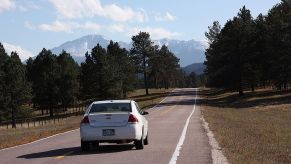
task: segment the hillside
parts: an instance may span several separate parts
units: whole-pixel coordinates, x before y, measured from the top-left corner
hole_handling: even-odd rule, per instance
[[[187,74],[191,74],[189,73],[194,72],[199,75],[199,74],[203,74],[206,67],[203,63],[195,63],[191,64],[187,66],[182,68],[186,73]]]

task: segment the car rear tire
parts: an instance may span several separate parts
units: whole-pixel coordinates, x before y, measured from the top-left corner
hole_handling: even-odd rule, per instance
[[[144,148],[144,141],[142,136],[141,139],[134,142],[136,149],[140,150]]]
[[[144,145],[148,145],[148,133],[144,141]]]
[[[98,148],[99,146],[99,141],[94,141],[93,143],[92,141],[92,146]]]
[[[84,152],[89,151],[90,147],[90,143],[85,141],[82,141],[81,139],[81,150]]]

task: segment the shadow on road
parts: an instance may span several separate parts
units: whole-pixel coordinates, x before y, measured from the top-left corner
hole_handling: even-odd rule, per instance
[[[126,144],[122,145],[101,145],[97,148],[91,148],[91,150],[87,152],[82,152],[80,148],[80,147],[61,148],[59,149],[52,150],[41,152],[27,154],[16,157],[19,158],[23,158],[27,159],[42,158],[52,157],[65,156],[74,156],[81,155],[96,154],[100,154],[113,153],[125,151],[132,151],[132,150],[136,151],[137,150],[133,149],[134,145],[132,144]]]

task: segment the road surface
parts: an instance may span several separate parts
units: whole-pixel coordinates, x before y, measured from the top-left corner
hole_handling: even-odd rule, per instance
[[[154,108],[149,110],[150,114],[146,116],[149,122],[149,145],[145,145],[144,150],[136,150],[133,144],[124,144],[120,145],[110,144],[101,144],[100,148],[86,153],[81,152],[80,147],[80,143],[79,130],[75,130],[26,145],[0,151],[0,164],[49,164],[53,163],[64,164],[71,164],[80,163],[85,164],[89,163],[108,164],[180,164],[196,164],[212,163],[211,154],[211,149],[209,145],[207,136],[204,130],[200,119],[201,115],[199,105],[195,105],[198,98],[196,89],[176,89],[160,104]]]

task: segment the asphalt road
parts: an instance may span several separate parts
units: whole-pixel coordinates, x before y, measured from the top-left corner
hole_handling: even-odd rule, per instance
[[[0,151],[0,164],[38,164],[43,163],[47,164],[54,163],[67,163],[72,164],[77,163],[120,164],[175,164],[196,164],[212,163],[211,154],[211,150],[209,145],[207,136],[204,130],[200,119],[201,115],[199,107],[196,102],[200,101],[197,95],[196,89],[177,89],[155,108],[149,110],[149,114],[147,118],[149,122],[149,144],[142,150],[136,150],[133,144],[124,144],[120,145],[112,144],[101,144],[100,148],[86,153],[81,152],[80,147],[80,143],[79,130],[72,131],[42,140],[29,144],[13,148]]]

